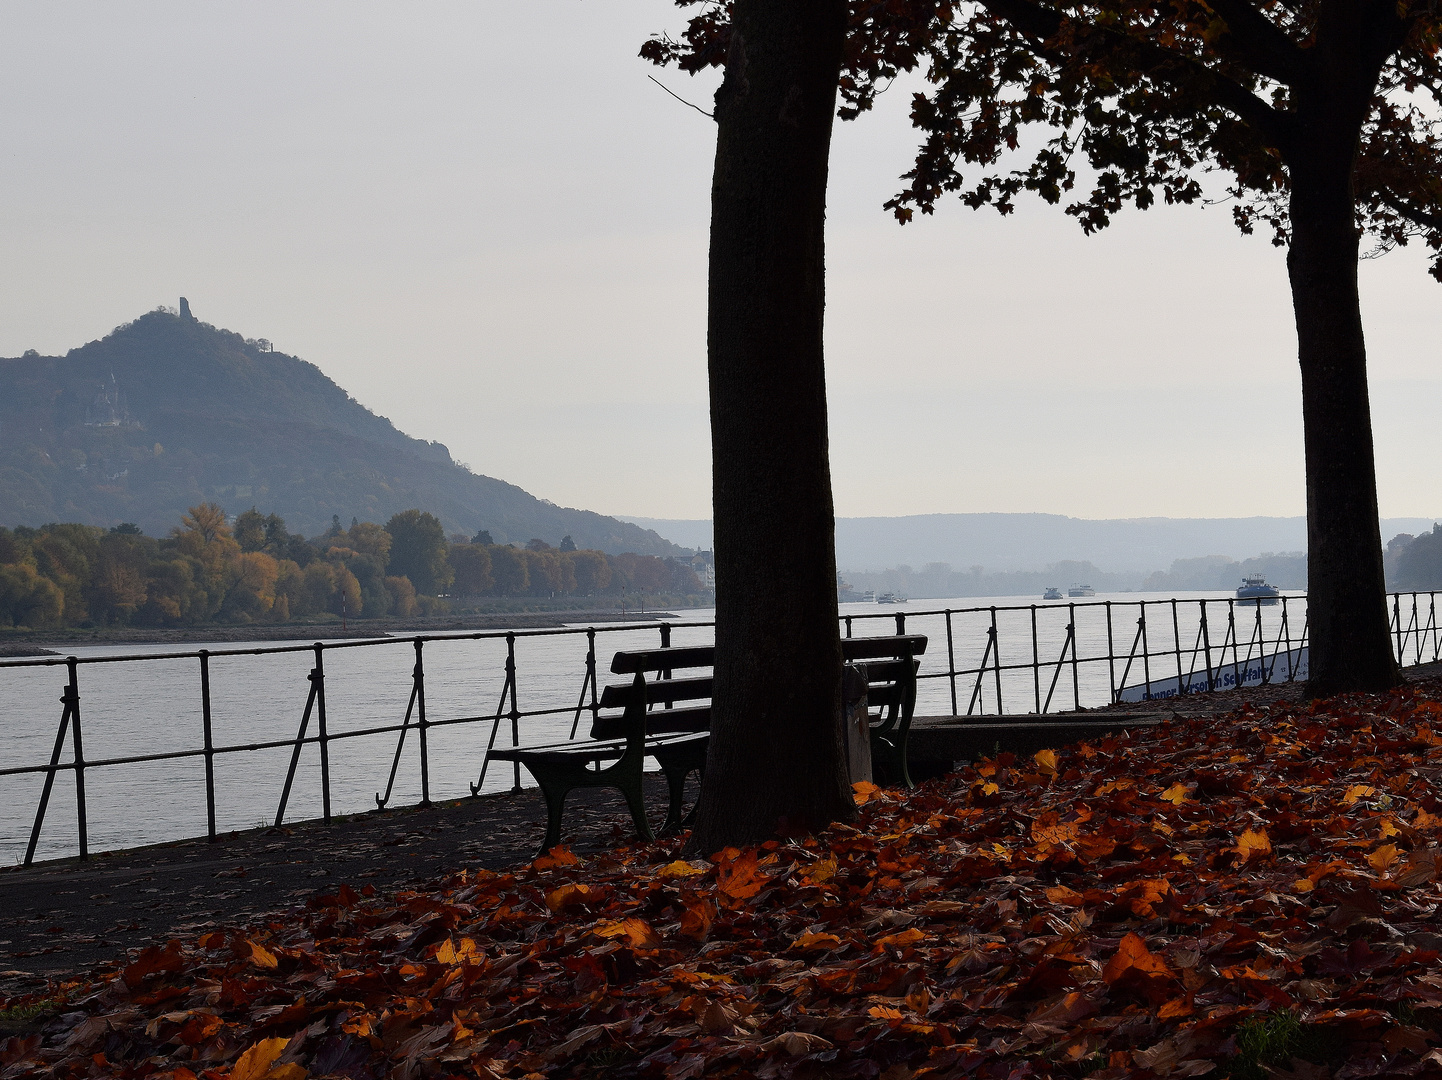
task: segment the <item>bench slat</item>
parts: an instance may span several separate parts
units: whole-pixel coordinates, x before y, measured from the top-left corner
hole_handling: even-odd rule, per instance
[[[891,635],[893,636],[843,638],[841,642],[843,656],[847,661],[879,657],[899,657],[903,655],[904,648],[909,646],[910,654],[914,657],[924,654],[928,638],[924,635]]]
[[[615,653],[611,665],[611,672],[618,674],[633,674],[637,672],[648,672],[712,666],[714,661],[714,646],[697,646],[693,647],[676,647]]]
[[[709,731],[711,716],[711,708],[709,704],[704,706],[678,709],[659,709],[646,712],[646,730],[649,737],[665,733],[687,733]],[[591,729],[591,738],[608,739],[624,738],[627,731],[627,720],[624,716],[598,717]]]
[[[625,708],[634,704],[651,705],[669,702],[697,700],[711,697],[713,680],[710,676],[686,679],[658,680],[645,683],[643,702],[638,700],[637,687],[632,683],[607,686],[603,689],[599,704],[605,708]]]

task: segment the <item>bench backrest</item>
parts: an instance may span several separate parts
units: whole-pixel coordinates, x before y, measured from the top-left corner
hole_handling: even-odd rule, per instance
[[[615,653],[610,667],[613,673],[635,675],[630,683],[605,686],[598,703],[601,709],[622,709],[620,715],[596,715],[590,735],[595,739],[627,738],[642,731],[648,735],[704,731],[709,729],[713,680],[711,674],[688,674],[696,669],[714,666],[714,646],[688,646]],[[916,695],[915,674],[928,640],[924,634],[842,639],[842,654],[847,663],[865,661],[868,684],[868,706],[880,709],[879,718],[887,727],[911,715]],[[678,679],[673,672],[689,672]],[[677,703],[698,703],[676,708]]]

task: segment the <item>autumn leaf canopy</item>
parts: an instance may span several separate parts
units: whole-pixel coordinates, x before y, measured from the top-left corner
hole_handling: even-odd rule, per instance
[[[1437,254],[1431,272],[1442,280],[1442,75],[1437,54],[1442,17],[1428,0],[1270,0],[1050,2],[1046,0],[851,0],[851,30],[841,84],[841,117],[851,119],[868,110],[901,73],[921,72],[929,85],[913,97],[911,116],[923,140],[903,188],[887,205],[902,222],[932,210],[944,194],[955,193],[968,205],[1010,213],[1024,191],[1059,204],[1089,232],[1105,227],[1122,207],[1226,200],[1244,233],[1264,225],[1278,245],[1287,243],[1291,167],[1301,145],[1314,140],[1319,123],[1351,128],[1343,152],[1355,149],[1353,180],[1358,229],[1371,237],[1373,255],[1418,238]],[[691,72],[725,63],[731,4],[706,0],[679,37],[656,36],[641,48],[644,58]]]

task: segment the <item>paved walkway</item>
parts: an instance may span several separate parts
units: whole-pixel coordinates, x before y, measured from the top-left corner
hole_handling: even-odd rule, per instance
[[[503,869],[523,864],[543,839],[544,804],[538,792],[530,791],[350,817],[328,826],[315,822],[229,834],[212,844],[200,839],[95,855],[84,863],[71,859],[0,870],[0,995],[41,988],[49,980],[86,973],[122,957],[125,950],[217,924],[239,924],[301,903],[315,892],[333,890],[342,882],[386,892],[429,881],[464,867]],[[579,852],[601,850],[633,834],[630,819],[617,792],[575,791],[568,802],[566,842]],[[1157,703],[1182,716],[1225,714],[1245,702],[1268,704],[1302,699],[1300,686],[1282,685],[1191,696]],[[662,779],[648,776],[648,802],[653,821],[663,818],[667,797]],[[1405,672],[1414,681],[1440,679],[1442,664],[1428,664]],[[1073,715],[1099,718],[1098,711]]]
[[[84,863],[74,858],[0,869],[0,995],[38,988],[48,980],[84,973],[132,948],[213,925],[243,923],[265,913],[294,906],[316,892],[333,890],[342,882],[388,892],[430,880],[463,867],[508,868],[525,863],[544,836],[544,802],[536,790],[353,816],[327,826],[317,821],[229,834],[212,845],[203,838],[94,855]],[[629,814],[617,792],[581,789],[568,798],[565,840],[578,852],[600,850],[634,834]],[[648,803],[653,822],[664,818],[667,792],[660,777],[648,778]]]

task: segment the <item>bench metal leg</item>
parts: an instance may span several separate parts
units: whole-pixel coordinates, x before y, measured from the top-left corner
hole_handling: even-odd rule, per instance
[[[561,843],[561,827],[566,797],[571,789],[569,784],[548,783],[537,776],[537,781],[545,799],[547,807],[547,828],[545,838],[536,854],[539,858]]]
[[[690,770],[684,766],[669,765],[663,761],[663,769],[668,783],[669,801],[667,817],[660,831],[662,835],[667,835],[681,826],[685,783]]]
[[[655,836],[650,827],[646,816],[640,775],[632,782],[624,782],[617,785],[621,791],[626,801],[638,833],[643,839],[649,841],[654,840]],[[625,781],[630,781],[629,776]]]

